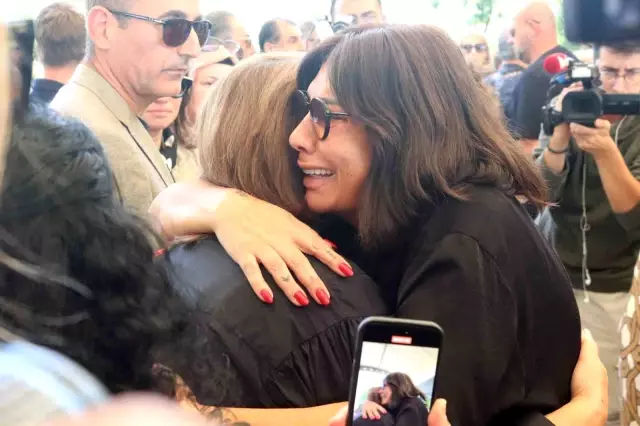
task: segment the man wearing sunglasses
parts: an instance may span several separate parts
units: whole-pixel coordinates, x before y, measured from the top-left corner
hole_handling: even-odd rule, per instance
[[[510,102],[504,109],[511,129],[527,155],[533,156],[533,151],[538,145],[538,137],[540,132],[542,120],[542,108],[546,101],[551,77],[543,69],[544,60],[550,55],[557,53],[564,53],[567,57],[576,58],[571,52],[558,44],[556,20],[553,12],[547,3],[541,1],[529,4],[514,18],[511,37],[513,43],[520,57],[527,63],[531,64],[517,79]],[[553,92],[551,96],[559,94]]]
[[[159,98],[180,95],[181,83],[187,72],[190,60],[198,56],[210,33],[211,24],[199,18],[199,0],[87,0],[88,52],[83,64],[79,66],[70,83],[61,90],[51,104],[52,108],[66,115],[77,117],[96,133],[107,153],[113,170],[118,194],[123,202],[140,215],[145,215],[155,195],[175,181],[162,156],[139,118],[150,104]]]

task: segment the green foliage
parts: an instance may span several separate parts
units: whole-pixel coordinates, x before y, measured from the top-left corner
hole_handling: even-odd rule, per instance
[[[495,0],[476,0],[475,5],[476,11],[473,15],[471,23],[475,25],[479,24],[484,25],[485,31],[488,27],[491,21],[494,9]]]

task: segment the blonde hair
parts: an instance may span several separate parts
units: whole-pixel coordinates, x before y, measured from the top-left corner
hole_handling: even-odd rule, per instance
[[[242,62],[225,78],[218,82],[207,98],[196,121],[196,144],[198,148],[204,179],[219,186],[234,188],[281,207],[293,213],[298,213],[302,205],[301,173],[295,165],[296,155],[288,144],[289,137],[297,125],[292,109],[292,95],[296,89],[296,75],[302,54],[274,54],[258,55]]]

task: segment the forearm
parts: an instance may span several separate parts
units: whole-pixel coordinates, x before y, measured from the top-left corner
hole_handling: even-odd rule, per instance
[[[184,408],[191,411],[197,411],[212,419],[226,419],[222,422],[214,423],[215,426],[235,426],[233,425],[264,426],[299,425],[312,426],[327,426],[330,419],[347,403],[341,403],[307,408],[295,409],[259,409],[237,408],[224,408],[208,407],[197,405],[186,401],[181,403]]]
[[[607,154],[596,157],[596,161],[603,186],[612,209],[616,213],[626,213],[632,210],[640,201],[640,183],[631,173],[625,162],[621,153],[616,149]]]
[[[598,401],[592,401],[576,397],[571,402],[545,417],[556,426],[600,426],[606,424],[607,414],[607,409],[602,406]]]
[[[557,176],[562,174],[566,166],[566,153],[557,154],[550,151],[548,147],[557,152],[565,151],[569,144],[568,140],[558,140],[561,139],[566,139],[552,136],[548,141],[543,152],[542,158],[548,170],[552,173]]]

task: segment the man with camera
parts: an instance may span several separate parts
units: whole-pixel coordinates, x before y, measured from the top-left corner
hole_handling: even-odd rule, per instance
[[[619,350],[618,325],[626,306],[640,243],[640,116],[609,117],[597,118],[593,128],[570,122],[556,126],[549,140],[540,140],[544,150],[538,161],[550,188],[551,201],[558,204],[546,209],[538,220],[539,227],[556,249],[571,278],[584,327],[590,329],[599,345],[602,358],[609,375],[610,422],[615,422],[619,415],[617,371],[616,367]],[[603,92],[610,94],[640,94],[640,43],[601,46],[598,68]],[[565,89],[555,101],[555,108],[559,110],[567,93],[582,90],[580,83]]]

